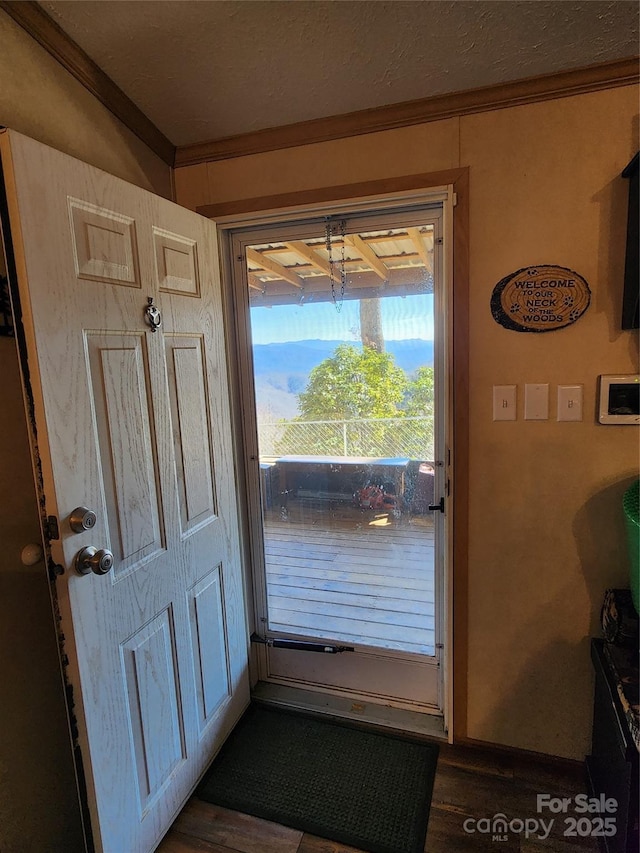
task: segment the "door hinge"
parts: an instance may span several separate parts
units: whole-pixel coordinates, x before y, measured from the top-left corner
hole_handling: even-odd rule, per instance
[[[51,515],[47,516],[43,524],[44,538],[50,541],[55,540],[59,540],[60,536],[59,531],[58,521],[56,516]]]
[[[453,207],[456,207],[458,202],[458,197],[457,193],[454,192],[452,195],[452,203]]]

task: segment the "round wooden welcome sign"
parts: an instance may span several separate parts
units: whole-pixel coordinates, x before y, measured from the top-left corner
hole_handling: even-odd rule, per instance
[[[543,265],[523,268],[503,278],[494,288],[491,299],[491,309],[494,319],[505,328],[521,332],[540,332],[553,331],[570,325],[582,316],[589,306],[591,295],[588,284],[582,276],[567,268],[554,265]]]

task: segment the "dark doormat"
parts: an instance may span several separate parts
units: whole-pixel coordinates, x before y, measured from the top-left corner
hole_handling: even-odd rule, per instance
[[[404,737],[360,729],[351,725],[256,704],[249,708],[219,753],[196,791],[198,798],[215,804],[280,823],[296,829],[375,853],[423,853],[438,753],[438,745]]]

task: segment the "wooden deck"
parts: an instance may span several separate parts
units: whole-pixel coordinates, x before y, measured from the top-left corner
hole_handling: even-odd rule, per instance
[[[361,510],[345,505],[322,509],[292,500],[285,520],[276,512],[265,517],[265,545],[270,629],[276,631],[432,656],[435,651],[434,614],[434,540],[432,519],[421,516],[402,516],[397,519],[388,514]]]

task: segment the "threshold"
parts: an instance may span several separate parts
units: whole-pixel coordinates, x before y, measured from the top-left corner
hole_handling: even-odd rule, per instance
[[[256,684],[251,693],[252,699],[261,702],[358,722],[384,729],[413,734],[432,739],[447,741],[447,736],[444,730],[443,718],[441,714],[422,713],[327,693],[311,691],[262,681]]]

